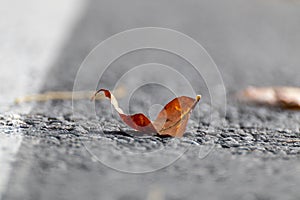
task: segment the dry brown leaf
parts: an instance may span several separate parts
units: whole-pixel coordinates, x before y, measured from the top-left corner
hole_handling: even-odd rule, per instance
[[[290,109],[300,109],[300,88],[296,87],[250,87],[238,93],[238,99],[244,102],[254,103],[259,104],[273,106],[277,106]]]
[[[106,97],[110,99],[111,103],[119,114],[121,118],[127,125],[136,130],[141,132],[150,134],[152,133],[156,133],[160,135],[166,135],[176,137],[181,137],[185,131],[188,120],[191,112],[196,105],[199,101],[201,97],[200,95],[197,95],[195,99],[186,96],[182,96],[174,99],[167,104],[160,112],[157,117],[155,121],[151,122],[151,120],[147,118],[144,114],[140,113],[132,115],[128,115],[124,113],[122,109],[120,108],[116,99],[110,91],[105,89],[99,89],[93,97],[94,99],[99,92],[103,92]]]

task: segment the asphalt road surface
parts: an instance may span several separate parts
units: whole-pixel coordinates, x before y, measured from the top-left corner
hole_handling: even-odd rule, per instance
[[[57,5],[60,9],[40,7],[51,14],[46,19],[55,19],[51,22],[41,20],[34,30],[44,35],[54,32],[51,40],[46,42],[43,51],[54,51],[56,55],[38,62],[29,56],[38,67],[33,68],[27,60],[23,69],[31,69],[39,75],[26,73],[26,93],[53,91],[71,91],[80,65],[91,50],[99,43],[112,35],[128,29],[140,27],[165,27],[185,33],[203,45],[214,60],[221,73],[227,93],[226,116],[221,115],[222,108],[211,108],[207,85],[205,87],[206,77],[199,78],[189,71],[191,66],[174,56],[160,51],[150,50],[136,51],[113,62],[98,83],[111,90],[123,74],[135,65],[156,61],[178,69],[181,74],[190,74],[187,78],[197,93],[201,93],[204,97],[192,116],[186,132],[183,138],[163,138],[155,136],[131,136],[126,133],[135,134],[121,123],[105,101],[96,102],[97,119],[86,107],[90,100],[81,100],[74,102],[80,107],[80,115],[73,116],[72,101],[66,100],[26,103],[19,105],[10,104],[9,112],[2,112],[0,118],[2,143],[0,161],[2,166],[0,190],[3,199],[123,199],[241,199],[245,200],[292,199],[299,199],[300,169],[300,128],[300,113],[295,111],[241,104],[232,97],[235,92],[250,85],[259,86],[281,85],[300,86],[300,62],[299,55],[300,49],[300,5],[298,1],[223,1],[208,1],[116,1],[98,1],[78,2],[78,7],[70,4]],[[138,88],[130,100],[129,112],[143,111],[147,113],[153,104],[165,103],[174,95],[167,89],[154,84]],[[172,89],[180,91],[185,88],[178,80],[170,80]],[[147,77],[165,77],[167,81],[170,74],[157,71],[152,74],[148,72]],[[89,85],[90,78],[97,71],[90,71],[83,84]],[[32,88],[31,77],[38,80],[38,91]],[[125,91],[134,86],[135,81],[123,86]],[[30,112],[18,112],[25,107],[30,107]],[[38,29],[40,25],[49,22],[49,26]],[[13,67],[2,72],[13,70],[16,63],[9,63]],[[30,55],[25,50],[17,54]],[[127,102],[121,97],[121,106]],[[137,75],[134,80],[145,78]],[[5,94],[10,92],[1,87]],[[52,42],[60,45],[51,46]]]

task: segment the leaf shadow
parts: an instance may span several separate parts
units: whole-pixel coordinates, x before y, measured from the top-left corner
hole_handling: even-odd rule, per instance
[[[167,139],[172,138],[172,136],[166,135],[159,135],[155,133],[154,133],[151,135],[141,132],[133,130],[114,130],[112,131],[103,131],[104,135],[117,135],[130,137],[135,138],[146,138]]]

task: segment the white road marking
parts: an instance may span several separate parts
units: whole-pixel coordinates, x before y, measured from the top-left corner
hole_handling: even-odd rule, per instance
[[[48,1],[30,0],[26,1],[13,0],[9,1],[0,1],[0,82],[0,91],[1,95],[0,102],[0,113],[26,113],[30,111],[31,107],[27,105],[23,110],[10,110],[9,107],[16,97],[22,96],[29,93],[36,93],[44,80],[46,76],[47,71],[58,55],[63,44],[84,9],[85,4],[84,0],[66,0],[62,1],[58,0]],[[11,134],[5,134],[3,130],[0,130],[0,200],[1,200],[9,179],[11,168],[11,164],[14,160],[22,141],[22,135],[19,133]]]
[[[19,134],[10,135],[0,134],[0,145],[1,143],[0,150],[0,161],[1,165],[0,166],[1,175],[0,180],[0,198],[1,200],[2,193],[5,191],[6,185],[9,180],[9,175],[11,168],[11,163],[15,162],[15,157],[16,153],[17,153],[22,141],[22,136]]]

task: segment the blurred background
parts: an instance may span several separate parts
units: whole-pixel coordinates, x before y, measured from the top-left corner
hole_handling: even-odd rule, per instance
[[[221,124],[209,126],[202,121],[201,126],[193,121],[187,139],[197,143],[194,150],[169,167],[160,171],[141,176],[117,172],[95,162],[82,146],[76,134],[86,138],[86,130],[98,131],[100,122],[84,118],[74,122],[70,117],[70,101],[45,102],[34,105],[23,103],[21,107],[14,105],[14,100],[25,95],[53,91],[72,91],[77,71],[84,59],[95,46],[112,35],[132,28],[149,27],[161,27],[177,30],[193,38],[205,48],[219,68],[228,96],[248,86],[300,86],[300,0],[151,0],[53,0],[49,1],[29,0],[0,0],[0,176],[0,200],[2,195],[8,199],[139,199],[143,197],[150,200],[175,199],[198,199],[202,197],[206,199],[289,199],[299,199],[299,156],[300,152],[299,143],[285,142],[299,137],[299,113],[261,107],[249,107],[232,103],[229,97],[226,122],[227,128]],[[114,159],[127,166],[134,165],[126,160],[126,153],[132,151],[133,145],[125,142],[134,141],[136,145],[148,145],[148,141],[117,135],[104,135],[105,142],[111,140],[117,144],[101,152],[109,159]],[[130,54],[127,60],[117,60],[104,78],[108,80],[117,80],[120,66],[131,66],[131,62],[139,59],[146,60],[149,54],[163,60],[167,60],[185,73],[188,69],[180,60],[160,52],[140,51],[136,55]],[[197,159],[198,148],[206,142],[216,143],[216,152],[213,156],[203,160]],[[103,110],[104,116],[101,120],[111,129],[116,128],[116,123],[107,112]],[[24,125],[23,132],[15,137],[14,123]],[[19,116],[14,114],[22,112],[21,108],[30,115]],[[142,92],[136,94],[136,99],[146,94]],[[196,86],[203,87],[202,82],[195,81]],[[89,140],[94,146],[95,137]],[[106,81],[107,87],[111,87],[110,82]],[[1,115],[10,112],[9,117]],[[124,152],[118,151],[126,146]],[[163,139],[158,144],[164,145]],[[152,162],[145,157],[145,162]],[[25,137],[18,137],[24,133]]]
[[[39,91],[54,90],[71,90],[76,72],[84,58],[99,43],[112,35],[128,29],[151,26],[169,28],[182,32],[193,38],[203,46],[213,58],[220,70],[224,80],[226,88],[229,92],[251,85],[284,85],[299,86],[300,42],[299,32],[300,28],[300,2],[295,0],[268,0],[240,1],[236,0],[182,1],[178,0],[172,1],[165,0],[159,1],[117,1],[113,0],[91,1],[76,0],[52,1],[43,2],[32,0],[24,2],[13,0],[11,1],[1,1],[0,38],[0,64],[1,68],[0,79],[2,83],[0,87],[1,97],[1,110],[18,96]]]

